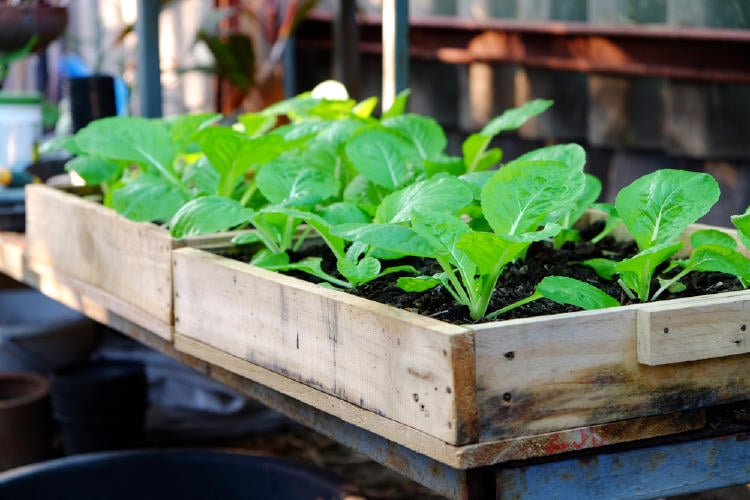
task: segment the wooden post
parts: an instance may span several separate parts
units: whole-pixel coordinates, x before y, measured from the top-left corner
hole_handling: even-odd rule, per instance
[[[408,87],[409,73],[408,11],[409,5],[408,0],[385,0],[383,3],[382,16],[383,65],[382,102],[382,109],[386,110],[390,108],[397,94]]]

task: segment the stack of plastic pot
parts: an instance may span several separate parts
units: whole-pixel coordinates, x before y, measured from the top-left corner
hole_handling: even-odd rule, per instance
[[[51,398],[54,417],[60,427],[60,435],[64,452],[68,455],[101,451],[142,447],[145,442],[145,414],[148,403],[146,374],[142,363],[126,361],[102,361],[89,362],[60,369],[53,373]]]

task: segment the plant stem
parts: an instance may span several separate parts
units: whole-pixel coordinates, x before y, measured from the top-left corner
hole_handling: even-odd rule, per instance
[[[493,319],[514,309],[521,306],[529,303],[543,297],[541,293],[535,291],[531,296],[519,300],[504,307],[485,316],[486,319]]]

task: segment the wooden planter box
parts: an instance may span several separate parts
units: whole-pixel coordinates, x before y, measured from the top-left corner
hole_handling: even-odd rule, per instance
[[[173,251],[177,348],[201,357],[201,346],[233,356],[233,367],[250,362],[453,445],[489,442],[714,405],[750,397],[750,291],[637,305],[459,327],[192,248]]]
[[[80,196],[93,188],[59,188],[43,185],[29,185],[26,190],[27,221],[26,226],[27,254],[30,270],[38,272],[50,270],[107,307],[111,311],[168,340],[173,336],[173,297],[171,255],[173,249],[186,246],[207,244],[215,238],[227,242],[227,235],[190,240],[179,240],[172,238],[167,230],[154,224],[131,221],[99,203]]]

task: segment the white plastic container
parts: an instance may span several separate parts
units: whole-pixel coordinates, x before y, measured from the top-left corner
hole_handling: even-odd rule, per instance
[[[5,167],[14,170],[23,170],[35,160],[35,148],[42,135],[42,104],[41,96],[37,94],[25,94],[0,92],[0,167]]]

